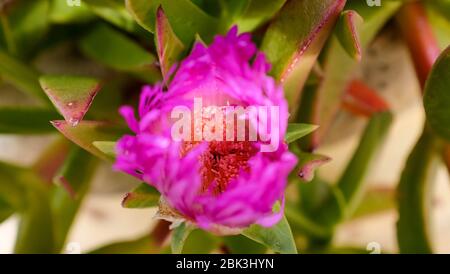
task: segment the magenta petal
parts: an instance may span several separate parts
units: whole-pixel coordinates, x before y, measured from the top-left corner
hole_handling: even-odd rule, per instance
[[[283,91],[267,73],[270,68],[263,53],[259,52],[251,40],[250,34],[238,34],[237,28],[233,27],[226,36],[216,36],[213,43],[207,47],[199,43],[195,44],[190,55],[184,59],[173,73],[172,80],[164,93],[160,84],[151,87],[146,85],[142,91],[138,111],[140,120],[137,121],[133,110],[126,106],[121,108],[120,112],[136,135],[123,137],[118,144],[118,153],[115,168],[133,175],[152,185],[161,193],[168,205],[201,228],[213,231],[217,227],[240,229],[255,224],[270,226],[275,224],[282,218],[284,205],[284,192],[289,174],[296,165],[297,160],[293,154],[289,152],[284,140],[289,114]],[[221,164],[225,173],[233,162],[222,162],[224,154],[213,162],[214,167],[206,166],[204,161],[215,157],[210,143],[204,142],[186,150],[182,143],[173,140],[170,135],[172,123],[169,118],[171,110],[177,105],[192,108],[194,97],[201,97],[206,105],[227,106],[279,106],[279,136],[276,150],[272,152],[255,152],[245,161],[249,168],[233,169],[232,177],[228,178],[224,185],[217,193],[219,183],[216,177],[205,183],[207,176],[223,176],[215,169]],[[251,148],[259,149],[264,144],[259,141],[251,141]],[[272,208],[279,201],[283,201],[280,211],[273,213]],[[261,121],[251,120],[251,125],[256,125]],[[230,156],[234,157],[235,152],[230,152]],[[214,175],[204,176],[210,172]]]

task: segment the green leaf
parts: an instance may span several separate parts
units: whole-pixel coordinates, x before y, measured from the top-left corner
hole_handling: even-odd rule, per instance
[[[94,146],[107,156],[112,159],[115,159],[116,155],[116,150],[115,150],[117,142],[100,141],[96,141],[92,143]]]
[[[305,124],[293,123],[289,123],[288,126],[286,134],[285,139],[288,144],[293,142],[311,133],[316,130],[319,127],[315,125]]]
[[[156,254],[160,253],[160,249],[155,243],[151,235],[145,235],[145,236],[135,239],[128,241],[118,242],[110,244],[104,246],[88,252],[88,254]]]
[[[434,131],[441,137],[447,140],[450,140],[450,96],[449,88],[450,82],[450,46],[440,56],[434,65],[426,83],[425,89],[424,102],[427,120]]]
[[[152,82],[159,78],[159,69],[156,68],[156,58],[128,37],[122,33],[104,24],[101,24],[97,26],[84,37],[80,40],[80,46],[85,55],[104,65],[120,71],[128,72],[139,77],[140,78],[149,82]]]
[[[300,179],[306,182],[309,182],[313,180],[315,174],[315,170],[319,167],[325,164],[330,161],[331,161],[331,158],[327,156],[318,154],[307,153],[303,152],[300,152],[296,155],[298,155],[299,161],[298,167],[299,167],[297,174]]]
[[[137,26],[132,17],[127,11],[124,5],[123,0],[83,0],[83,1],[93,13],[116,26],[130,32],[136,31]]]
[[[154,207],[158,206],[159,201],[160,197],[160,193],[153,187],[145,183],[143,183],[137,187],[130,192],[128,192],[122,202],[122,206],[125,208],[143,208]]]
[[[40,78],[40,82],[41,86],[54,105],[63,116],[66,121],[74,126],[75,126],[82,120],[92,103],[94,98],[101,87],[100,83],[97,79],[89,77],[61,75],[45,75]]]
[[[326,239],[330,238],[332,234],[331,230],[317,223],[313,220],[314,216],[310,217],[305,214],[296,207],[295,207],[287,203],[285,210],[285,214],[291,225],[292,230],[297,234],[305,235],[315,239]]]
[[[446,19],[450,17],[450,12],[447,10],[445,13],[445,9],[440,8],[436,4],[443,1],[425,1],[423,4],[427,7],[426,12],[427,10],[427,18],[433,29],[435,35],[441,48],[446,48],[450,43],[450,20]],[[450,8],[450,1],[447,1],[448,5]]]
[[[133,17],[139,25],[148,31],[154,33],[156,17],[155,16],[156,10],[158,6],[158,1],[153,1],[153,2],[141,0],[125,0],[126,7],[129,12]]]
[[[40,87],[38,79],[39,73],[29,66],[14,58],[10,56],[4,52],[0,49],[0,77],[8,83],[14,86],[20,90],[39,100],[48,104],[50,103],[47,97]]]
[[[265,228],[259,225],[253,225],[245,230],[242,234],[243,235],[269,248],[275,252],[286,254],[297,254],[297,250],[290,226],[285,216],[283,219],[277,224],[270,228]]]
[[[55,0],[51,0],[50,16],[50,20],[52,23],[61,24],[83,23],[91,20],[95,18],[95,15],[91,12],[83,1],[80,1],[80,6],[68,6],[67,1]]]
[[[51,195],[51,203],[54,221],[55,249],[58,252],[62,250],[66,240],[67,235],[76,216],[79,208],[84,198],[90,187],[91,183],[98,161],[92,155],[78,147],[74,147],[69,154],[63,165],[54,177],[55,186]]]
[[[450,1],[448,0],[437,0],[433,1],[427,1],[426,4],[431,7],[438,12],[448,20],[446,21],[450,21]]]
[[[20,220],[19,227],[16,239],[14,252],[21,254],[42,254],[55,253],[55,247],[53,229],[53,221],[51,207],[49,201],[49,193],[46,183],[41,181],[32,174],[28,172],[21,175],[21,182],[24,186],[25,192],[22,198],[26,203],[26,207],[20,211]]]
[[[425,130],[409,157],[401,177],[397,190],[397,197],[399,217],[397,224],[397,238],[399,247],[401,253],[433,253],[431,244],[430,235],[429,221],[431,210],[431,183],[436,173],[436,139],[426,128]]]
[[[0,201],[0,224],[2,223],[10,217],[14,212],[15,211],[8,206],[10,205],[8,205],[1,200]]]
[[[295,112],[298,106],[301,91],[314,64],[328,37],[331,33],[335,22],[343,8],[346,0],[330,0],[318,1],[300,0],[296,1],[290,0],[283,7],[268,29],[264,37],[261,48],[266,54],[269,61],[273,66],[271,73],[275,78],[283,83],[284,88],[291,112]]]
[[[185,47],[175,34],[173,31],[171,26],[161,7],[157,9],[156,29],[155,42],[157,49],[160,64],[163,77],[167,80],[169,72],[173,65],[177,62],[184,51]]]
[[[194,228],[184,222],[180,224],[180,225],[173,229],[172,237],[171,242],[171,249],[173,254],[180,254],[182,253],[184,244],[187,238]]]
[[[356,11],[351,10],[345,11],[341,14],[337,24],[335,32],[339,42],[344,49],[349,55],[349,56],[358,61],[360,61],[362,56],[360,41],[360,36],[359,32],[363,23],[363,19]]]
[[[0,107],[0,133],[5,134],[42,134],[55,133],[54,128],[51,126],[50,121],[53,120],[59,116],[56,112],[52,110],[32,107]]]
[[[27,169],[0,162],[0,203],[4,209],[3,205],[7,205],[9,209],[18,213],[21,218],[17,235],[15,249],[16,253],[54,253],[53,228],[52,219],[48,196],[48,189],[45,183],[43,182]],[[2,211],[3,218],[12,212],[8,212]]]
[[[207,14],[189,0],[177,0],[176,2],[168,0],[126,0],[126,5],[128,10],[140,25],[147,30],[153,33],[155,32],[156,13],[159,6],[163,8],[175,33],[185,45],[189,45],[194,40],[197,33],[203,38],[208,41],[212,40],[213,35],[217,33],[219,29],[219,24],[218,20]]]
[[[267,251],[267,247],[248,238],[242,235],[239,235],[235,236],[228,236],[223,238],[223,240],[226,246],[230,251],[233,254],[265,254]]]
[[[0,161],[0,200],[1,204],[8,208],[16,210],[22,210],[26,205],[24,197],[25,189],[21,181],[21,176],[25,171],[23,168],[6,163]]]
[[[125,134],[128,133],[128,130],[120,126],[106,122],[88,121],[83,121],[74,127],[64,121],[52,121],[53,126],[61,132],[65,137],[84,149],[101,158],[107,160],[111,160],[108,156],[94,146],[93,142],[104,141],[116,141]]]
[[[185,242],[183,247],[182,254],[208,254],[215,250],[219,249],[219,246],[222,241],[219,237],[215,236],[208,232],[200,229],[196,229],[191,232]]]
[[[353,214],[360,202],[364,192],[366,184],[364,179],[368,171],[376,153],[382,144],[392,121],[392,115],[387,112],[374,114],[361,137],[360,142],[351,159],[336,185],[343,200],[345,208],[342,217],[341,211],[338,207],[339,205],[334,197],[330,196],[330,199],[324,203],[316,217],[320,223],[332,226],[337,223],[343,218],[347,218]]]
[[[235,22],[238,26],[241,32],[247,32],[252,31],[265,22],[271,19],[283,6],[287,0],[249,0],[243,13]]]
[[[333,37],[324,53],[323,78],[318,91],[319,99],[316,112],[319,115],[317,124],[321,125],[320,134],[323,137],[333,120],[338,109],[340,108],[342,95],[351,80],[353,80],[354,75],[353,71],[357,68],[358,62],[349,56],[342,47],[337,38]],[[364,20],[360,33],[361,49],[363,52],[379,31],[401,6],[401,1],[384,1],[380,7],[369,7],[365,1],[347,1],[346,9],[357,11]]]
[[[363,217],[368,215],[375,214],[385,211],[389,210],[394,209],[396,205],[395,198],[395,192],[393,189],[381,188],[376,188],[368,191],[362,200],[362,202],[356,210],[352,217],[352,218],[356,218]]]
[[[372,162],[384,141],[390,127],[392,120],[392,114],[388,112],[375,114],[369,122],[360,140],[359,146],[354,153],[353,156],[337,184],[338,187],[342,192],[347,203],[347,209],[352,213],[359,202],[360,195],[362,194],[364,178],[371,165]]]
[[[8,11],[7,18],[11,33],[11,39],[14,44],[13,49],[11,53],[17,56],[24,57],[29,56],[47,32],[49,27],[49,19],[48,17],[50,4],[48,0],[37,0],[33,1],[16,1],[15,5],[12,5]],[[5,28],[0,28],[0,37],[3,37],[1,30]]]

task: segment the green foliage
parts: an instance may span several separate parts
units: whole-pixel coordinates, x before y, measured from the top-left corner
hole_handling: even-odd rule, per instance
[[[450,77],[450,47],[448,47],[436,62],[428,78],[425,89],[424,104],[428,122],[433,129],[438,135],[447,140],[450,141],[450,95],[449,91]]]
[[[286,217],[284,217],[277,224],[270,228],[265,228],[259,225],[253,225],[245,230],[242,234],[243,235],[271,249],[272,251],[284,254],[297,254],[297,250],[292,232]]]
[[[426,128],[423,134],[411,153],[407,161],[401,176],[400,182],[397,189],[398,195],[398,202],[399,218],[397,224],[397,236],[399,247],[401,253],[432,253],[432,248],[430,236],[430,217],[431,195],[431,184],[436,173],[436,139]]]
[[[341,106],[344,93],[371,42],[402,5],[410,1],[384,1],[381,7],[369,7],[364,1],[352,0],[83,0],[79,7],[70,7],[62,0],[14,0],[12,4],[0,6],[0,88],[7,86],[25,98],[24,103],[10,104],[0,95],[0,135],[29,135],[60,134],[70,142],[52,148],[50,155],[44,152],[32,166],[22,167],[0,162],[0,224],[14,214],[21,218],[15,248],[16,253],[58,253],[62,251],[71,228],[84,199],[89,191],[99,160],[115,161],[117,140],[130,132],[116,111],[120,105],[136,105],[142,85],[163,81],[166,86],[170,83],[170,70],[190,52],[194,42],[209,44],[217,34],[224,34],[235,24],[241,32],[249,32],[272,66],[271,74],[284,89],[291,115],[285,138],[290,150],[298,156],[298,164],[290,176],[283,219],[271,228],[253,225],[234,236],[218,236],[197,228],[189,222],[183,222],[172,231],[170,247],[164,244],[169,231],[157,226],[153,232],[135,239],[114,243],[95,249],[90,253],[210,253],[215,252],[246,253],[295,253],[299,250],[314,253],[369,253],[364,249],[332,246],[335,227],[348,219],[388,210],[398,206],[397,237],[401,253],[433,253],[430,226],[430,191],[435,171],[437,151],[441,151],[442,143],[450,140],[450,95],[449,0],[424,1],[430,21],[441,47],[447,47],[435,64],[426,84],[424,99],[427,123],[423,134],[407,161],[395,196],[392,191],[367,190],[366,175],[387,134],[393,117],[389,112],[373,113],[351,158],[337,182],[325,182],[316,171],[331,158],[314,152],[327,132]],[[161,194],[147,183],[142,183],[129,192],[122,201],[123,207],[131,209],[158,207]],[[53,67],[52,62],[65,64],[61,67]]]
[[[55,131],[51,125],[49,121],[58,118],[59,116],[56,112],[52,110],[34,107],[0,107],[0,133],[5,134],[41,134],[54,133]]]
[[[126,208],[141,208],[154,207],[158,205],[160,196],[159,192],[153,187],[145,183],[143,183],[137,187],[130,192],[126,195],[122,202],[122,206]]]

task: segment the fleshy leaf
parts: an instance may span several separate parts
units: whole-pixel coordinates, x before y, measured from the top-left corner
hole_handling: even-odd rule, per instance
[[[150,1],[140,0],[125,0],[126,7],[129,12],[133,17],[139,25],[148,31],[154,33],[155,18],[154,14],[157,7],[155,3],[151,3]]]
[[[83,1],[93,13],[111,23],[116,26],[125,30],[131,32],[136,30],[138,26],[134,21],[132,17],[127,11],[122,0],[83,0]]]
[[[40,82],[41,86],[52,102],[58,110],[63,116],[65,120],[73,126],[75,126],[82,120],[92,103],[94,98],[101,87],[100,82],[94,78],[78,76],[65,76],[47,75],[40,78]]]
[[[65,243],[67,235],[73,222],[79,208],[84,198],[90,187],[94,173],[96,169],[98,161],[95,157],[78,147],[74,147],[69,154],[63,165],[57,173],[54,178],[55,185],[51,197],[51,203],[54,219],[55,251],[60,252]]]
[[[112,159],[115,159],[116,153],[116,149],[115,151],[116,146],[116,142],[108,141],[97,141],[93,142],[93,145],[107,156]]]
[[[50,121],[60,116],[54,110],[30,107],[0,107],[0,133],[5,134],[45,134],[54,132],[54,130],[50,124]]]
[[[28,65],[25,64],[13,57],[4,52],[0,48],[0,75],[5,82],[7,82],[22,91],[45,103],[50,104],[49,100],[41,88],[38,81],[39,73]]]
[[[147,30],[153,33],[155,32],[156,13],[159,6],[162,6],[166,14],[175,33],[185,45],[190,44],[194,39],[197,33],[209,42],[214,34],[218,32],[219,24],[218,20],[207,14],[189,0],[179,0],[175,1],[165,0],[126,0],[126,7],[131,14],[140,25]]]
[[[364,179],[370,167],[376,153],[380,148],[388,132],[392,119],[392,114],[388,112],[376,113],[371,119],[365,129],[363,134],[360,139],[360,142],[347,166],[336,185],[339,194],[344,202],[344,212],[340,215],[342,205],[336,202],[336,198],[331,196],[329,200],[324,202],[318,214],[316,214],[316,220],[323,224],[332,226],[337,223],[343,218],[348,218],[353,214],[359,204],[364,193],[366,182]]]
[[[285,139],[288,144],[293,142],[315,131],[315,130],[319,127],[315,125],[296,123],[289,123],[285,138]]]
[[[157,254],[161,252],[159,247],[155,244],[154,238],[150,235],[146,235],[129,241],[118,242],[109,244],[88,252],[88,254]]]
[[[431,197],[431,188],[430,184],[436,174],[436,163],[435,159],[436,139],[429,131],[425,130],[422,136],[410,155],[402,174],[397,190],[399,217],[397,224],[397,237],[399,248],[401,253],[412,253],[416,254],[433,253],[429,233],[429,224]]]
[[[450,140],[450,94],[449,90],[450,82],[450,47],[448,47],[441,55],[434,65],[425,87],[424,104],[427,116],[427,120],[435,132],[447,140]]]
[[[34,53],[39,43],[41,42],[48,30],[49,24],[49,1],[46,0],[42,1],[15,1],[14,5],[9,6],[5,16],[2,20],[3,25],[0,29],[0,37],[5,36],[6,43],[10,53],[21,58],[27,58]],[[8,20],[8,23],[5,25],[3,20]],[[9,26],[9,30],[4,29]]]
[[[73,127],[68,123],[64,121],[52,121],[53,126],[57,129],[67,138],[79,146],[90,152],[95,155],[103,159],[107,160],[110,158],[94,146],[93,142],[104,141],[116,141],[122,136],[126,133],[128,133],[128,130],[120,126],[106,122],[90,121],[81,121],[77,127]]]
[[[330,161],[331,159],[330,157],[323,155],[300,152],[299,155],[299,169],[297,173],[300,178],[304,181],[309,182],[314,178],[315,170],[317,168]]]
[[[226,246],[231,252],[233,254],[265,254],[267,250],[267,247],[248,238],[242,235],[234,235],[236,236],[231,236],[223,237],[223,240]]]
[[[89,10],[86,4],[82,1],[80,1],[80,6],[74,7],[68,5],[66,1],[55,0],[51,0],[51,6],[49,18],[52,23],[60,24],[83,23],[94,19],[95,17],[93,13]]]
[[[155,56],[148,52],[130,38],[118,31],[106,25],[102,24],[97,26],[84,37],[81,40],[80,45],[83,52],[89,57],[104,65],[120,71],[125,71],[137,76],[142,79],[152,83],[160,77],[159,73],[159,69],[155,66],[156,60]]]
[[[262,49],[266,54],[270,63],[273,64],[272,75],[284,85],[286,97],[288,101],[291,112],[295,112],[299,102],[301,91],[314,64],[329,35],[330,35],[335,22],[343,8],[346,2],[345,0],[334,0],[314,1],[304,0],[294,1],[290,0],[285,4],[274,21],[270,25],[264,38],[262,44]]]
[[[282,7],[286,2],[286,0],[249,0],[247,4],[246,8],[242,15],[238,18],[236,22],[241,32],[245,32],[252,31],[266,21],[273,17]]]
[[[154,207],[158,206],[160,197],[160,193],[153,187],[145,183],[143,183],[137,187],[130,192],[126,194],[122,202],[122,206],[125,208],[143,208]]]
[[[265,228],[259,225],[253,225],[245,230],[242,234],[243,235],[257,242],[262,244],[267,247],[276,252],[284,254],[297,254],[297,250],[291,229],[287,220],[285,216],[284,218],[277,224],[270,228]]]
[[[193,230],[194,228],[184,222],[183,221],[180,225],[173,229],[171,243],[171,249],[173,254],[181,254],[183,249],[184,244],[187,239],[189,235]]]
[[[156,34],[155,36],[157,49],[162,73],[165,80],[167,82],[168,75],[170,70],[174,64],[178,61],[185,48],[182,42],[178,38],[173,31],[171,26],[162,8],[160,6],[157,11],[156,26]]]
[[[357,115],[361,115],[366,117],[370,117],[376,113],[385,112],[390,110],[390,107],[387,103],[376,91],[372,89],[362,82],[357,80],[351,82],[343,99],[343,103],[342,104],[345,109]]]
[[[396,197],[395,189],[385,188],[375,188],[369,190],[364,197],[362,202],[356,210],[352,218],[356,218],[363,217],[370,215],[375,214],[389,210],[395,209],[396,205],[395,199]]]
[[[360,36],[359,32],[362,24],[363,24],[363,19],[356,11],[351,10],[345,11],[341,14],[336,27],[336,35],[341,45],[348,54],[357,61],[361,61],[361,54],[362,56],[360,41]]]
[[[319,97],[317,111],[319,116],[317,124],[322,125],[319,131],[320,137],[323,137],[333,120],[341,105],[341,98],[347,87],[354,76],[353,71],[356,69],[358,62],[350,57],[348,55],[336,38],[332,38],[324,54],[325,58],[323,68],[323,80],[318,89],[318,93]],[[363,52],[378,32],[395,13],[401,5],[401,1],[384,1],[380,7],[369,7],[365,1],[349,1],[346,6],[347,9],[354,10],[363,17],[364,21],[360,32],[361,48]]]

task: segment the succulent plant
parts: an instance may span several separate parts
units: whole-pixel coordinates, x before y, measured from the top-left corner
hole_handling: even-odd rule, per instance
[[[157,223],[152,232],[132,241],[115,243],[96,249],[91,253],[174,253],[189,252],[210,253],[218,250],[231,253],[366,252],[365,248],[338,250],[332,245],[336,227],[355,216],[384,210],[398,203],[397,239],[400,253],[434,253],[429,228],[429,189],[438,164],[443,163],[450,170],[450,1],[278,0],[10,0],[0,2],[0,88],[13,89],[20,99],[11,103],[5,94],[0,97],[0,135],[53,135],[37,160],[29,166],[20,166],[4,161],[0,161],[0,223],[16,213],[21,218],[14,251],[18,253],[59,253],[64,251],[68,234],[100,163],[108,163],[112,169],[133,175],[136,187],[123,195],[122,206],[130,209],[159,207]],[[388,103],[377,91],[355,75],[370,45],[386,25],[394,26],[407,45],[422,89],[426,120],[422,135],[406,162],[395,194],[368,192],[366,176],[377,153],[382,147],[394,116]],[[224,105],[266,105],[280,107],[280,137],[275,150],[266,154],[254,151],[257,142],[178,143],[171,140],[168,113],[175,105],[181,105],[199,94]],[[332,182],[325,181],[316,170],[329,161],[342,161],[316,152],[327,136],[339,112],[367,120],[358,145],[339,178]],[[172,238],[170,248],[166,243],[167,236]]]

